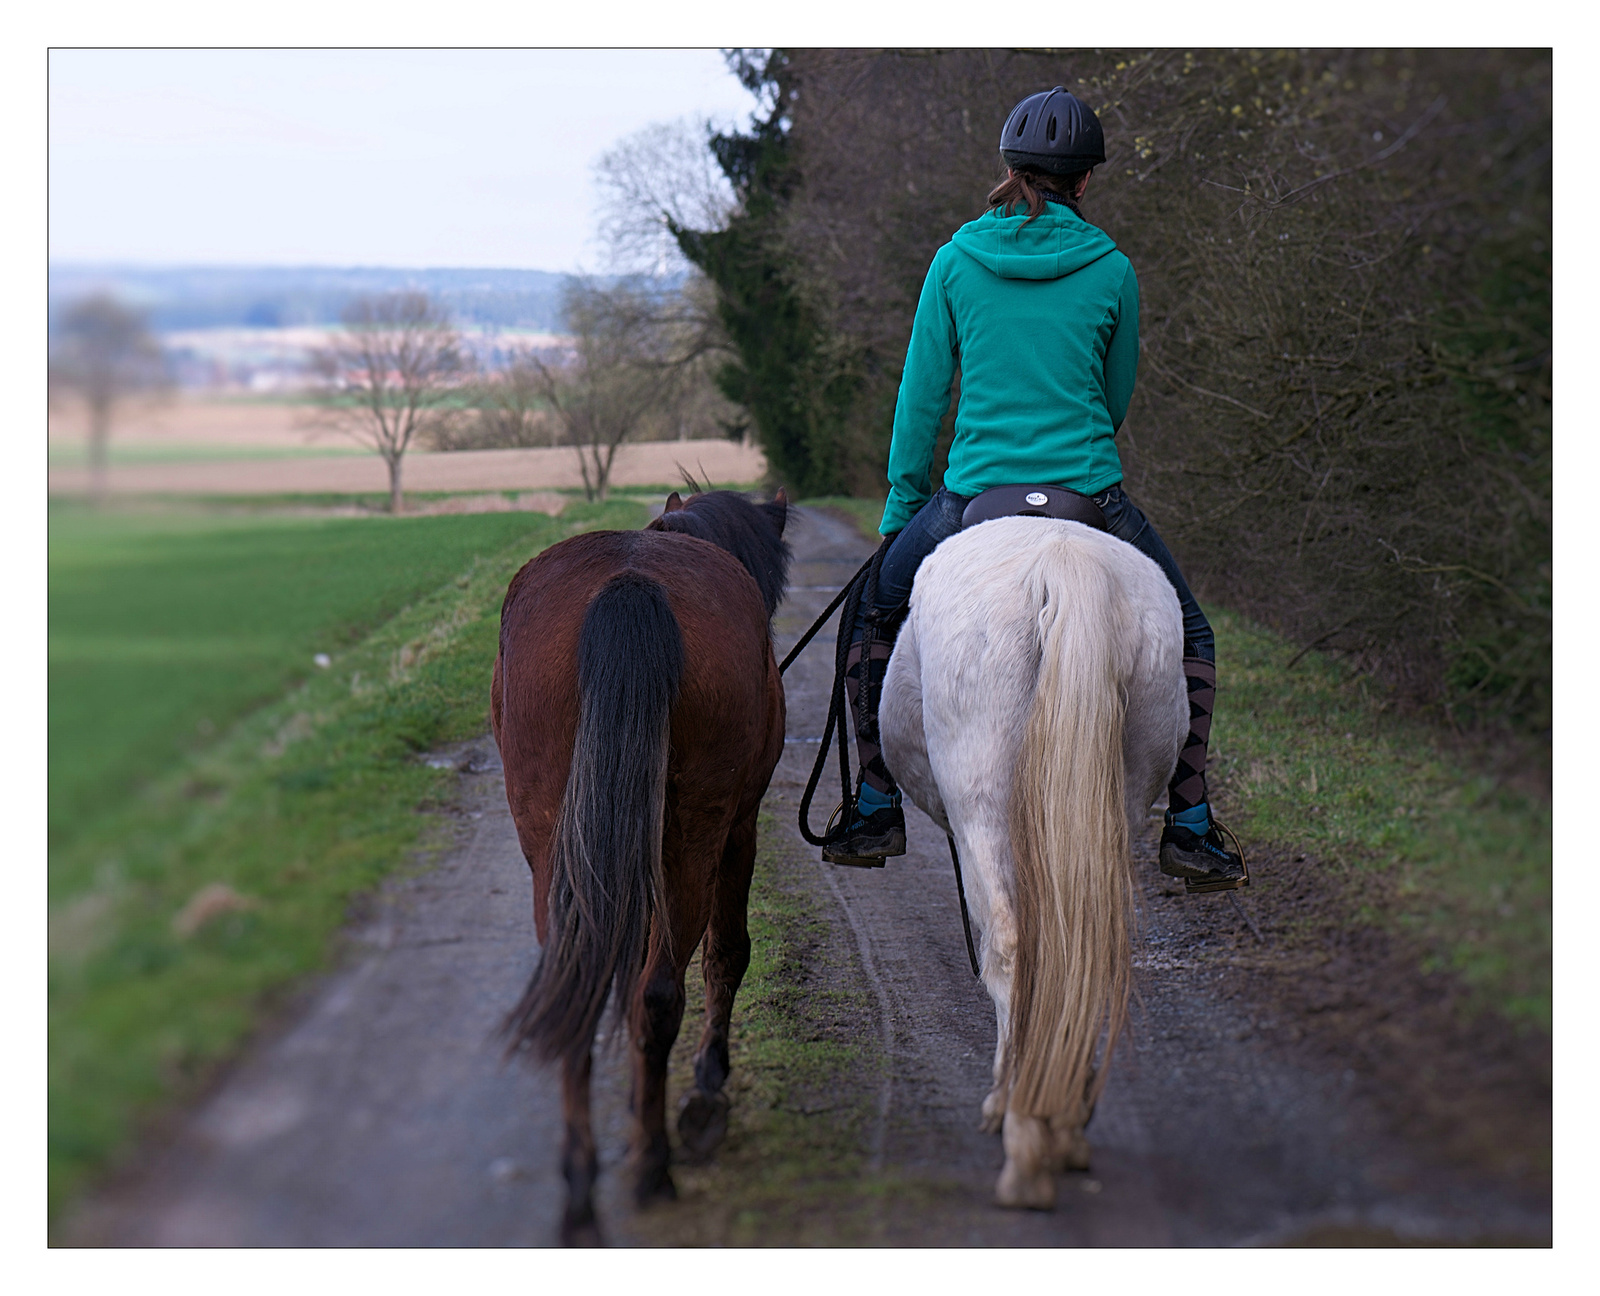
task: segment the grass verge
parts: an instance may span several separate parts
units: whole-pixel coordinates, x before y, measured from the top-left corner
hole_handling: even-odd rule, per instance
[[[727,1138],[708,1165],[674,1165],[679,1201],[635,1216],[631,1226],[647,1245],[754,1246],[843,1245],[866,1240],[884,1185],[868,1172],[866,1153],[875,1094],[885,1062],[873,1038],[874,1007],[856,956],[826,917],[805,860],[799,857],[769,811],[762,811],[758,856],[748,912],[753,958],[735,1002],[731,1037],[730,1126]],[[688,1012],[670,1064],[671,1092],[679,1095],[693,1086],[692,1059],[699,1035],[698,1013]],[[699,984],[698,959],[689,971],[689,985]]]
[[[332,665],[293,686],[286,696],[246,716],[210,747],[189,757],[116,813],[98,820],[52,858],[49,985],[49,1207],[52,1220],[93,1175],[130,1153],[146,1120],[198,1090],[294,981],[326,964],[351,899],[428,846],[429,818],[415,813],[451,786],[455,774],[426,767],[416,753],[483,732],[502,594],[513,572],[536,551],[578,530],[639,526],[645,518],[638,504],[575,505],[559,520],[528,514],[515,542],[461,564],[451,577],[357,642],[332,652]]]
[[[1300,654],[1290,642],[1242,617],[1211,609],[1218,645],[1219,685],[1210,761],[1217,800],[1248,836],[1319,857],[1355,874],[1382,875],[1396,909],[1364,908],[1353,917],[1406,934],[1421,947],[1424,972],[1450,971],[1462,980],[1476,1006],[1548,1033],[1551,1027],[1552,818],[1549,803],[1473,769],[1447,737],[1420,720],[1395,715],[1384,693],[1368,679],[1317,653]]]

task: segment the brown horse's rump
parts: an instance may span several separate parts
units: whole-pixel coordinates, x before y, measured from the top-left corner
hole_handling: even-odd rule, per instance
[[[511,582],[502,610],[501,644],[492,682],[491,716],[506,772],[507,796],[517,823],[520,843],[538,881],[567,777],[579,712],[574,677],[582,612],[607,581],[624,569],[650,576],[662,584],[684,636],[685,668],[678,704],[672,713],[670,783],[680,796],[669,796],[668,833],[673,832],[673,801],[688,796],[690,818],[701,818],[712,803],[732,814],[754,812],[782,750],[783,697],[760,593],[735,558],[708,542],[668,531],[591,532],[554,547],[528,562]],[[535,913],[539,940],[547,938],[547,885],[535,885]],[[729,750],[751,757],[737,766],[729,763]]]

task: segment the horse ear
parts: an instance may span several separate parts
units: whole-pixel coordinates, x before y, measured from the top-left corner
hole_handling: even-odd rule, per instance
[[[678,492],[674,491],[668,496],[663,509],[663,513],[669,513],[680,510],[684,508],[684,504]]]
[[[781,536],[785,527],[789,505],[788,497],[784,488],[780,486],[777,490],[769,506],[776,516],[778,534]]]

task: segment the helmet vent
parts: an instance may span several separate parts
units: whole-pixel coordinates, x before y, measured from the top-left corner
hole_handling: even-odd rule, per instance
[[[1046,137],[1048,141],[1054,142],[1056,135],[1056,118],[1051,116],[1048,123]]]
[[[1020,137],[1024,131],[1030,114],[1024,114],[1018,124],[1016,131],[1017,136]]]

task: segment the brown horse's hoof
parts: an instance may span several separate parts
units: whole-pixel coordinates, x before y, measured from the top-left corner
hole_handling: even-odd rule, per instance
[[[578,1210],[568,1209],[564,1214],[560,1230],[560,1244],[564,1247],[603,1247],[605,1244],[592,1206]]]
[[[677,1200],[676,1188],[666,1164],[641,1167],[634,1189],[635,1203],[642,1208],[661,1202],[668,1202]]]
[[[685,1160],[691,1163],[702,1161],[709,1157],[725,1138],[729,1121],[730,1101],[722,1091],[711,1093],[696,1088],[686,1094],[681,1104],[677,1124]]]

